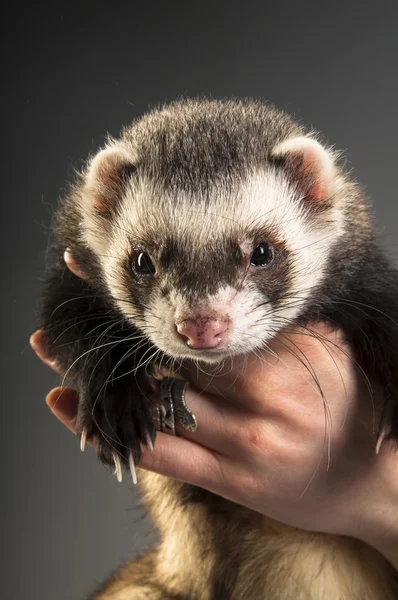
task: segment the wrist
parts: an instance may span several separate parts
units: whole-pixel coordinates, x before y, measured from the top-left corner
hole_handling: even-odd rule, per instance
[[[398,572],[398,532],[395,532],[395,534],[386,533],[381,532],[379,536],[375,536],[362,540],[370,546],[377,550],[383,556],[388,560],[394,569]]]
[[[385,443],[376,462],[375,476],[372,485],[373,489],[366,506],[362,531],[358,537],[366,543],[379,551],[392,565],[398,572],[398,454],[396,450],[396,441]]]
[[[393,519],[388,518],[387,514],[383,522],[378,524],[378,529],[375,528],[375,532],[363,536],[362,540],[370,546],[379,551],[391,564],[398,572],[398,521],[395,517],[395,524]]]

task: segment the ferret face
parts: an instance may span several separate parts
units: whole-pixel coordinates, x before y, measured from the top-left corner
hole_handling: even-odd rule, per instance
[[[311,137],[296,136],[283,141],[272,148],[262,165],[257,161],[238,172],[228,171],[228,179],[212,176],[203,183],[195,182],[190,186],[171,184],[154,169],[145,168],[145,161],[137,148],[133,151],[122,143],[115,143],[95,157],[91,164],[82,196],[83,240],[100,258],[105,283],[114,301],[125,317],[144,332],[160,351],[177,358],[190,358],[214,364],[229,356],[249,353],[265,346],[280,330],[289,326],[303,310],[313,290],[322,282],[332,248],[343,232],[342,208],[336,199],[338,184],[331,155]]]

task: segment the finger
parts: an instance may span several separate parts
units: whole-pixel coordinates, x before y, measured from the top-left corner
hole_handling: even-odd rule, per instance
[[[232,457],[240,454],[248,445],[247,439],[254,431],[258,432],[260,427],[265,431],[267,427],[267,421],[261,415],[261,423],[258,416],[248,409],[244,409],[222,398],[200,392],[190,384],[185,388],[184,399],[187,406],[195,416],[197,424],[196,431],[188,431],[176,418],[176,429],[179,435],[217,453]]]
[[[64,256],[64,260],[67,266],[72,273],[73,273],[78,277],[82,279],[86,279],[86,276],[81,269],[74,257],[73,257],[69,248],[68,247],[65,251]]]
[[[46,402],[53,413],[69,430],[76,434],[76,420],[78,405],[78,395],[76,391],[71,388],[65,387],[57,387],[50,391],[46,398]]]
[[[154,451],[150,451],[143,447],[141,459],[138,466],[145,469],[182,481],[211,490],[213,489],[215,484],[222,482],[222,473],[218,456],[214,453],[200,445],[185,439],[158,432],[156,436]]]
[[[30,344],[32,348],[36,354],[42,361],[59,374],[62,374],[60,367],[55,360],[53,360],[50,354],[48,346],[48,339],[46,330],[40,329],[35,332],[30,338]]]
[[[60,421],[64,425],[77,436],[76,425],[76,420],[79,400],[77,392],[74,389],[66,387],[57,387],[50,391],[46,398],[46,402],[53,413]],[[92,446],[95,446],[95,440],[91,439],[88,439],[84,442]]]

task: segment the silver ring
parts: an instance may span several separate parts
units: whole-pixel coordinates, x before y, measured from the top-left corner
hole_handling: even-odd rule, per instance
[[[186,405],[185,400],[185,390],[188,384],[187,381],[165,377],[161,382],[159,390],[161,405],[155,409],[153,417],[154,425],[156,430],[173,435],[177,435],[175,426],[176,420],[186,429],[191,432],[197,431],[197,421],[195,416]]]
[[[195,432],[197,428],[197,421],[196,416],[192,412],[187,406],[185,402],[185,391],[189,382],[182,380],[175,379],[173,387],[174,412],[180,424],[187,430],[191,432]]]
[[[159,393],[161,402],[160,406],[155,409],[154,422],[155,428],[159,431],[176,436],[175,424],[174,405],[172,393],[174,383],[174,379],[169,378],[165,378],[160,382]]]

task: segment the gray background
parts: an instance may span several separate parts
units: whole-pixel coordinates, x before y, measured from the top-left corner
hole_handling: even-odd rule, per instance
[[[3,147],[1,265],[3,333],[1,424],[2,459],[1,484],[2,549],[0,597],[6,600],[81,599],[116,566],[136,549],[150,544],[150,536],[130,484],[120,485],[97,461],[92,450],[81,456],[76,439],[51,416],[43,398],[56,379],[34,356],[27,346],[28,336],[35,328],[35,308],[41,285],[48,222],[54,205],[74,165],[101,144],[106,131],[116,134],[122,125],[154,104],[183,95],[241,96],[264,97],[324,132],[330,142],[345,150],[348,160],[374,200],[379,223],[383,226],[386,246],[395,254],[398,212],[396,186],[397,178],[398,2],[252,2],[215,1],[210,5],[186,2],[148,2],[145,8],[136,2],[80,2],[78,9],[65,2],[63,8],[17,5],[3,15],[2,56],[5,61],[2,82]]]

